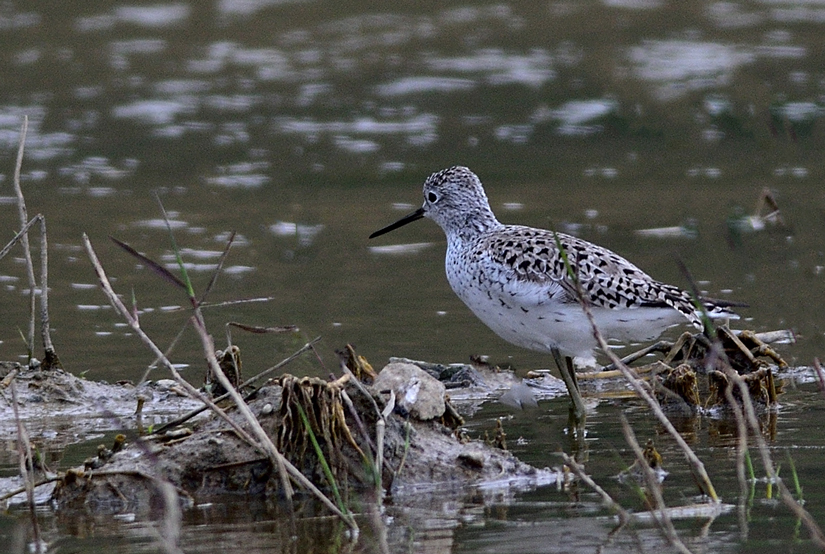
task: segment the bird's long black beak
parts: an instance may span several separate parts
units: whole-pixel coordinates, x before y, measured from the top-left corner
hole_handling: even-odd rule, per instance
[[[399,220],[371,234],[368,239],[371,239],[387,233],[414,221],[418,220],[424,217],[425,211],[423,207],[405,216]]]

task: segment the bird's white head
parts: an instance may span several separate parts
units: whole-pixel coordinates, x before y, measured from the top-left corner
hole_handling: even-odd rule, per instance
[[[423,217],[427,217],[438,223],[447,235],[448,239],[462,237],[491,230],[501,225],[494,216],[479,178],[468,167],[454,166],[432,174],[426,180],[423,187],[424,202],[422,207],[398,221],[372,234],[370,238],[376,237]]]

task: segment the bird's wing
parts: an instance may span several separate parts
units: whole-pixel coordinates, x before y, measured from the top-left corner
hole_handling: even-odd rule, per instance
[[[565,302],[578,302],[578,296],[576,284],[567,268],[568,264],[578,279],[583,296],[590,305],[609,308],[673,307],[693,323],[701,327],[701,323],[689,294],[677,287],[656,281],[629,261],[605,248],[566,234],[519,226],[509,226],[486,239],[483,250],[497,266],[506,268],[506,283],[503,292],[540,301],[550,294],[555,300]],[[566,253],[567,265],[562,255],[562,251]]]

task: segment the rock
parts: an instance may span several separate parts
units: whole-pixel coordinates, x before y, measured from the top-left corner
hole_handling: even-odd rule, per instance
[[[396,399],[396,405],[404,409],[413,417],[420,420],[429,420],[437,418],[443,415],[445,411],[445,386],[439,381],[418,367],[409,363],[393,362],[384,367],[373,384],[373,388],[380,393],[391,390],[395,391]]]

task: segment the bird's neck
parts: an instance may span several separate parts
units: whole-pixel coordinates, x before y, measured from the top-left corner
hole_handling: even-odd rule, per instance
[[[476,239],[480,236],[500,229],[503,225],[497,220],[491,210],[472,210],[463,214],[458,218],[452,219],[445,225],[444,230],[449,241],[454,242],[469,242]]]

